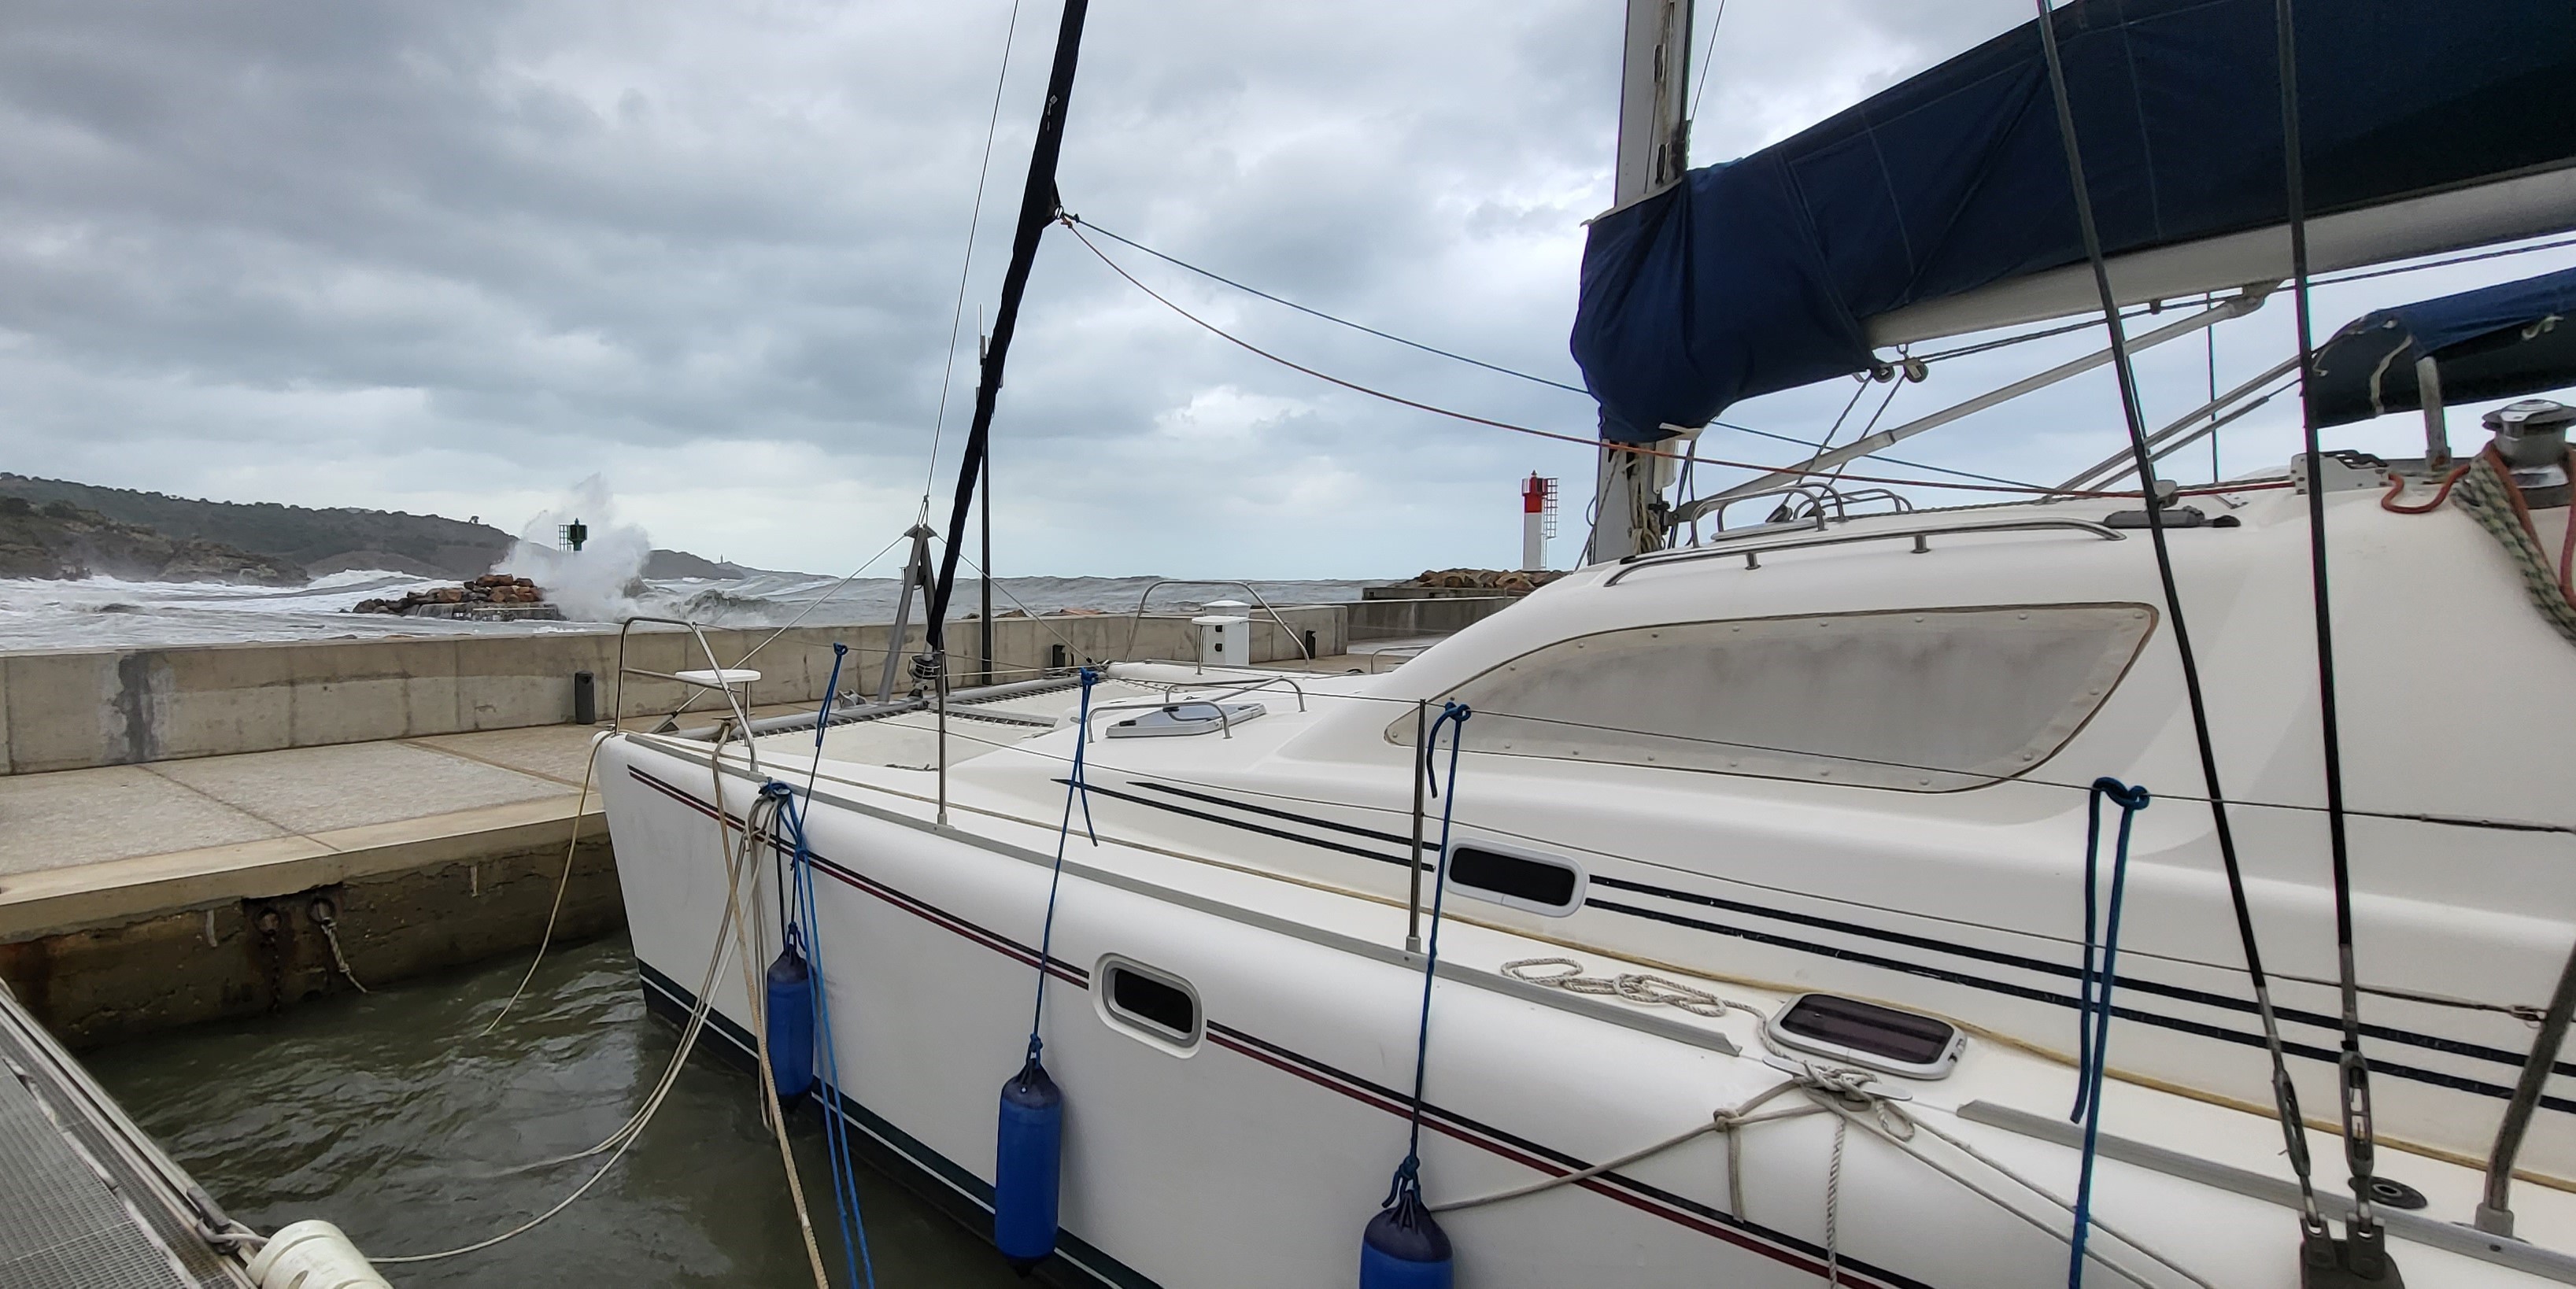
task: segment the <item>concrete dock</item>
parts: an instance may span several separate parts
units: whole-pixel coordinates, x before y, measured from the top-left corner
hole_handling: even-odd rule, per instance
[[[23,1002],[64,1040],[84,1046],[198,1020],[258,1012],[374,979],[391,980],[528,946],[541,935],[568,852],[591,728],[560,725],[0,777],[0,973]],[[623,917],[597,796],[588,803],[557,934],[574,939],[614,928]],[[331,955],[335,936],[348,970]]]
[[[534,947],[563,885],[555,935],[571,941],[615,929],[624,914],[600,804],[580,792],[595,726],[573,723],[586,686],[603,721],[614,714],[620,641],[613,631],[0,654],[0,981],[62,1041],[81,1048],[201,1020],[241,1016]],[[712,724],[715,703],[669,680],[670,673],[753,654],[759,717],[811,710],[829,683],[833,643],[848,644],[841,689],[871,688],[890,638],[883,625],[760,630],[636,631],[625,641],[627,723],[695,701],[683,724]],[[1322,671],[1383,671],[1498,604],[1455,600],[1288,607],[1254,636],[1257,663]],[[1197,635],[1185,614],[997,619],[994,678],[1005,680],[1101,658],[1193,656]],[[980,678],[951,650],[952,684]],[[976,623],[951,623],[951,643],[975,639]],[[917,628],[900,645],[918,651]]]

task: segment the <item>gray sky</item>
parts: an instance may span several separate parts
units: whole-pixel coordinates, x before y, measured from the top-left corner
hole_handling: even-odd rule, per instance
[[[475,515],[514,529],[596,471],[659,543],[771,567],[844,572],[908,523],[920,501],[1009,0],[329,3],[7,2],[0,38],[0,468],[196,496]],[[1578,384],[1565,350],[1584,220],[1608,203],[1621,6],[1609,0],[1202,3],[1106,0],[1094,6],[1061,179],[1068,205],[1091,221],[1285,296],[1429,342]],[[1560,566],[1576,550],[1589,453],[1371,402],[1245,355],[1162,310],[1057,231],[1042,250],[996,425],[997,559],[1003,573],[1366,577],[1517,559],[1517,477],[1534,469],[1567,480]],[[1694,141],[1702,163],[1757,148],[2029,16],[2009,0],[1729,0]],[[1110,246],[1138,276],[1221,325],[1305,363],[1439,404],[1581,435],[1592,429],[1590,401],[1351,335]],[[1020,13],[936,484],[940,516],[971,399],[975,316],[994,302],[1058,5],[1030,0]],[[2107,375],[1927,436],[1903,456],[2051,482],[2119,443]],[[2576,263],[2564,250],[2320,292],[2320,333],[2368,308]],[[1953,364],[1887,412],[1889,425],[2089,347],[2076,339]],[[1729,420],[1819,436],[1851,393],[1835,383],[1742,404]],[[2286,306],[2219,330],[2220,381],[2268,366],[2289,342]],[[2145,363],[2150,410],[2181,411],[2205,389],[2202,345],[2180,341]],[[2287,459],[2294,420],[2272,408],[2229,429],[2228,472]],[[1712,430],[1707,455],[1780,462],[1787,447]],[[2337,441],[2402,449],[2415,428],[2393,417]]]

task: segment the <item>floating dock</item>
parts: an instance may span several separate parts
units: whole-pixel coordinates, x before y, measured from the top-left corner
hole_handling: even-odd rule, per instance
[[[252,1289],[237,1252],[236,1229],[196,1183],[142,1134],[5,988],[0,988],[0,1286],[82,1286],[86,1289]]]

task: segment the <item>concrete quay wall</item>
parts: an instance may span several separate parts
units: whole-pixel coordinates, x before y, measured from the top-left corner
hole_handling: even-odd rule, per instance
[[[563,723],[574,719],[574,673],[592,673],[603,720],[617,699],[619,635],[611,630],[0,654],[0,773],[17,774]],[[1196,631],[1185,616],[1102,616],[995,619],[994,678],[1006,681],[1042,668],[1092,660],[1196,657]],[[758,704],[819,701],[830,676],[834,642],[850,645],[840,687],[873,690],[886,652],[888,626],[798,626],[769,643],[747,664],[763,674],[749,696]],[[1256,618],[1255,660],[1294,659],[1309,636],[1316,654],[1342,654],[1348,641],[1348,605],[1282,608],[1289,630]],[[639,628],[626,636],[626,666],[666,674],[709,665],[690,632]],[[676,683],[628,675],[622,699],[626,716],[672,711],[694,692]],[[951,683],[970,684],[977,676],[978,623],[960,620],[949,626]],[[721,665],[732,666],[773,632],[762,629],[708,629],[706,639]],[[693,710],[712,711],[722,700],[697,690]],[[922,631],[908,631],[904,653],[918,652]]]
[[[155,857],[138,866],[175,870],[160,879],[81,890],[76,880],[49,881],[52,898],[0,907],[0,980],[66,1045],[81,1049],[204,1021],[240,1018],[534,948],[551,925],[554,944],[580,941],[624,926],[624,909],[604,821],[594,805],[566,870],[568,817],[438,834],[430,828],[376,847],[183,873],[171,858]]]

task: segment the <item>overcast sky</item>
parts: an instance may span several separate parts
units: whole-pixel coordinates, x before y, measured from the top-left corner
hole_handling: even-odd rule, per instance
[[[920,506],[1009,0],[873,0],[869,3],[417,0],[196,4],[7,0],[0,31],[0,469],[196,496],[472,515],[514,529],[596,471],[659,543],[773,568],[843,572],[891,539]],[[1093,7],[1061,176],[1066,203],[1090,221],[1292,299],[1545,377],[1580,383],[1566,352],[1584,220],[1608,204],[1622,5],[1612,0],[1314,0],[1267,4],[1102,0]],[[1535,470],[1567,480],[1560,565],[1577,550],[1590,453],[1375,403],[1250,357],[1164,311],[1057,230],[1042,249],[996,426],[997,564],[1008,573],[1367,577],[1517,559],[1517,477]],[[1698,113],[1696,161],[1738,156],[2027,18],[2015,0],[1730,0]],[[1333,373],[1496,418],[1589,434],[1590,400],[1346,333],[1109,245],[1143,280],[1254,342]],[[935,486],[941,519],[971,396],[977,310],[990,317],[1059,7],[1028,0],[1018,18]],[[1927,436],[1900,456],[2053,482],[2120,442],[2107,375]],[[2370,307],[2576,263],[2562,250],[2320,292],[2321,332]],[[1957,363],[1898,397],[1889,425],[2079,351],[2077,338]],[[1852,392],[1837,382],[1740,405],[1729,420],[1818,436]],[[2162,348],[2146,364],[2151,411],[2180,412],[2206,392],[2200,343]],[[2281,356],[2287,308],[2218,330],[2222,384]],[[2229,429],[2226,471],[2286,460],[2295,422],[2276,407]],[[1706,454],[1780,462],[1788,447],[1712,430]],[[2403,450],[2414,424],[2392,417],[2338,441]]]

